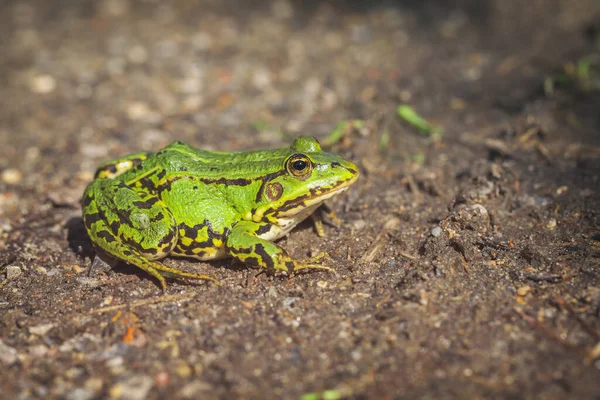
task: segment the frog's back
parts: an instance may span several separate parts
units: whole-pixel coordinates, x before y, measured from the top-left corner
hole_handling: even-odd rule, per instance
[[[207,150],[196,148],[180,141],[176,141],[171,143],[159,152],[175,152],[189,157],[195,161],[208,164],[213,164],[217,163],[230,164],[244,162],[258,162],[276,159],[282,159],[290,155],[290,147],[285,147],[276,149],[248,151],[230,152]]]
[[[170,144],[155,154],[156,158],[155,162],[159,164],[166,169],[168,173],[176,173],[182,171],[207,177],[250,178],[259,177],[282,170],[285,159],[291,155],[290,147],[268,150],[262,150],[243,152],[228,152],[204,150],[196,148],[182,142],[178,141]]]

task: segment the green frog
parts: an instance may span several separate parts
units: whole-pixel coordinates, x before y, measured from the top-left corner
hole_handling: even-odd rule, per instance
[[[165,265],[157,261],[169,255],[209,260],[232,257],[250,266],[265,268],[269,274],[281,271],[292,272],[304,269],[331,269],[319,263],[318,257],[301,260],[294,259],[281,247],[273,242],[289,233],[296,225],[309,216],[326,200],[348,189],[358,178],[359,172],[354,164],[340,156],[322,151],[319,143],[314,137],[298,137],[288,148],[243,152],[223,152],[202,150],[177,141],[154,153],[137,153],[100,165],[93,180],[87,187],[83,196],[83,220],[88,233],[96,248],[114,258],[139,267],[158,280],[162,289],[166,289],[165,277],[207,280],[217,281],[206,275],[185,272]]]

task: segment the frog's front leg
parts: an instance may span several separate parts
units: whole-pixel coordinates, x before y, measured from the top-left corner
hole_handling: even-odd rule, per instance
[[[268,273],[274,273],[278,271],[282,271],[291,272],[303,269],[311,269],[334,270],[331,268],[313,262],[323,258],[318,256],[307,260],[296,260],[289,256],[287,252],[282,248],[274,243],[268,241],[259,237],[263,233],[269,230],[270,224],[262,222],[258,223],[250,221],[241,221],[234,226],[227,236],[226,241],[226,250],[233,257],[249,265],[253,266],[266,268]]]
[[[144,193],[138,193],[122,182],[112,179],[96,179],[86,189],[83,200],[83,217],[86,228],[94,244],[109,255],[138,267],[155,277],[160,283],[162,290],[166,289],[166,283],[163,276],[182,278],[212,280],[216,279],[204,275],[189,273],[168,267],[155,261],[164,257],[173,249],[178,239],[177,224],[171,213],[158,198]]]

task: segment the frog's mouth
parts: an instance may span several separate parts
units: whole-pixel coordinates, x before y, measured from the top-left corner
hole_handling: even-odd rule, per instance
[[[310,189],[309,193],[294,199],[287,201],[277,208],[274,214],[277,218],[282,217],[293,217],[302,214],[307,216],[325,201],[337,195],[346,191],[350,186],[358,177],[358,173],[350,178],[339,182],[329,188],[316,188]]]

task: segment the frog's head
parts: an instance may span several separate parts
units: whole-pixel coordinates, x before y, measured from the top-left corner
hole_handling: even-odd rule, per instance
[[[348,189],[350,185],[356,181],[359,175],[357,167],[351,162],[340,156],[322,151],[319,143],[315,138],[302,136],[296,139],[290,147],[277,174],[270,180],[264,183],[259,194],[262,198],[263,204],[254,215],[255,220],[262,219],[263,215],[271,215],[277,218],[292,218],[298,221],[309,215],[313,210],[326,200]]]

